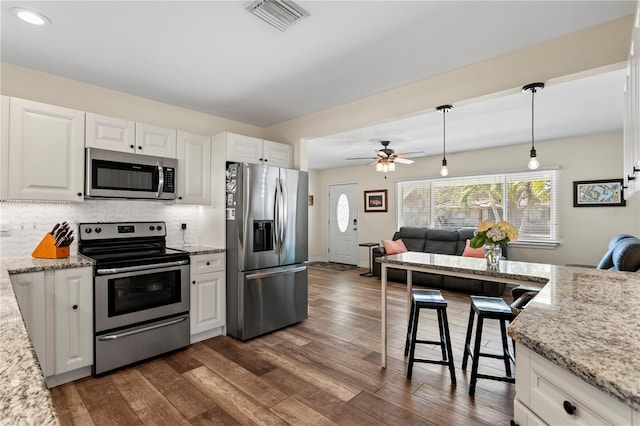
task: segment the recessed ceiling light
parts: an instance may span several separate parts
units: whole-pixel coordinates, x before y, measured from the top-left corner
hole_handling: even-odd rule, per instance
[[[35,25],[41,26],[46,25],[50,25],[51,21],[45,16],[41,14],[27,9],[21,8],[11,8],[12,12],[18,17],[22,20],[28,23]]]

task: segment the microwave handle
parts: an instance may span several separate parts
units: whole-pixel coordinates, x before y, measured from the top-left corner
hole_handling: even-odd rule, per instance
[[[164,170],[161,162],[159,161],[158,160],[157,165],[159,176],[158,185],[158,189],[156,194],[157,198],[159,198],[163,191],[164,183]]]

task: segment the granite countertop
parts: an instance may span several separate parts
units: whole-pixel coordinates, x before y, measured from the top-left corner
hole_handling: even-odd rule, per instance
[[[211,254],[216,253],[226,253],[226,248],[220,248],[208,246],[200,245],[189,245],[185,246],[181,245],[169,245],[169,247],[177,250],[181,250],[186,252],[192,255]]]
[[[93,261],[82,256],[73,256],[63,259],[6,258],[1,260],[0,269],[0,340],[2,344],[0,348],[0,409],[2,424],[24,424],[53,425],[57,424],[56,414],[32,345],[23,322],[10,280],[9,274],[34,272],[56,269],[64,269],[89,266],[93,266]]]
[[[479,279],[512,281],[543,288],[509,327],[509,335],[533,351],[606,393],[618,399],[635,410],[640,412],[640,314],[637,304],[640,292],[640,274],[629,272],[617,272],[578,267],[561,266],[501,260],[499,271],[486,270],[486,260],[424,253],[409,252],[395,255],[380,257],[377,261],[391,265],[428,268],[439,273],[471,276]]]

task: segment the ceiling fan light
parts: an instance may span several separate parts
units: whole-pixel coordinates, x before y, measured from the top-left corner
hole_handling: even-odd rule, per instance
[[[376,171],[381,172],[383,171],[383,166],[382,162],[378,162],[377,164],[376,162]]]
[[[395,169],[395,162],[390,162],[388,166],[388,170],[392,172],[395,171],[396,167]]]

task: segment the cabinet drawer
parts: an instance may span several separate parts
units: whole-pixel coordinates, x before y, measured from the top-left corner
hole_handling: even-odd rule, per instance
[[[529,380],[529,408],[545,422],[549,424],[589,424],[607,425],[632,424],[632,409],[626,405],[587,383],[535,353],[531,352],[530,357]]]
[[[225,253],[214,253],[212,254],[196,255],[192,255],[190,259],[191,261],[191,273],[192,275],[219,271],[223,271],[225,268]]]

